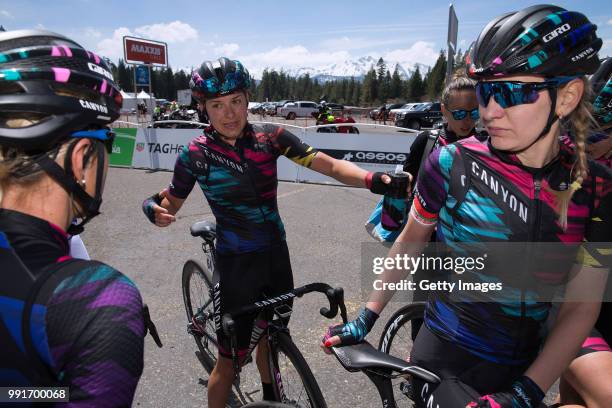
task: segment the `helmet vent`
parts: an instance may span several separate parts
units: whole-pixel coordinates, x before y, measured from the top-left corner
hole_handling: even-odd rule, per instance
[[[62,84],[53,82],[55,83],[49,83],[50,88],[56,95],[82,99],[92,102],[104,104],[105,102],[100,94],[92,90],[90,91],[81,86],[77,86],[70,84]]]
[[[25,91],[21,84],[17,82],[12,82],[14,81],[8,82],[0,82],[0,95],[5,95],[14,94],[25,93]]]

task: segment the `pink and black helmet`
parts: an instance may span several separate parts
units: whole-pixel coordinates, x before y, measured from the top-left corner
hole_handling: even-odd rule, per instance
[[[0,144],[15,146],[28,150],[44,150],[67,138],[74,132],[86,128],[104,127],[118,118],[122,104],[122,96],[106,61],[96,54],[86,50],[77,43],[59,34],[41,30],[17,30],[0,33],[0,115],[8,117],[34,117],[38,119],[34,125],[21,128],[11,128],[0,122]]]

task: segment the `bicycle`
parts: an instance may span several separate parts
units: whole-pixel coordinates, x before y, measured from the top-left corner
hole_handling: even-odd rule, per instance
[[[292,290],[282,295],[260,301],[219,317],[214,313],[211,295],[212,283],[212,274],[214,270],[216,227],[213,222],[203,221],[190,226],[191,235],[203,238],[202,248],[204,253],[206,269],[196,261],[188,260],[183,267],[182,282],[183,295],[188,319],[188,333],[194,337],[198,350],[196,354],[209,375],[216,364],[218,349],[215,331],[215,319],[220,319],[221,326],[231,339],[232,362],[236,373],[230,404],[239,406],[253,401],[250,394],[242,391],[240,384],[240,373],[244,365],[252,361],[251,354],[254,348],[264,336],[270,350],[268,358],[276,397],[280,402],[299,407],[327,408],[321,391],[308,365],[290,336],[287,322],[292,310],[290,303],[296,298],[312,292],[319,292],[326,295],[330,304],[329,308],[321,308],[320,313],[329,318],[336,316],[339,307],[335,302],[337,290],[324,283],[313,283]],[[234,319],[248,314],[255,314],[263,320],[262,330],[255,331],[248,354],[242,361],[238,357],[236,339],[234,328]],[[197,291],[194,296],[192,289]]]
[[[420,328],[423,324],[426,302],[413,302],[403,306],[394,313],[387,322],[380,337],[379,342],[378,350],[383,353],[394,356],[406,361],[409,359],[413,343]],[[391,379],[391,383],[395,405],[390,405],[390,407],[397,406],[402,407],[409,406],[414,397],[411,383],[408,378],[400,376]],[[547,405],[547,402],[542,402],[540,408],[554,408],[555,404]],[[554,402],[554,393],[551,397],[546,397]]]
[[[397,357],[405,361],[409,360],[411,349],[419,329],[422,325],[426,302],[414,302],[403,306],[392,315],[387,322],[380,337],[378,348],[381,352]],[[395,403],[401,406],[408,406],[402,401],[411,401],[413,396],[410,381],[403,377],[397,377],[392,379],[393,396]]]
[[[365,341],[351,346],[331,347],[331,351],[345,369],[350,372],[362,371],[375,386],[379,394],[383,408],[398,408],[394,394],[396,387],[408,399],[412,401],[412,388],[406,378],[411,377],[416,377],[430,384],[438,384],[441,380],[437,374],[397,357],[376,349],[369,342]],[[346,310],[342,298],[334,300],[339,304],[343,323],[347,323]],[[395,387],[391,381],[395,379],[401,379],[403,386]],[[394,322],[391,318],[390,323]]]

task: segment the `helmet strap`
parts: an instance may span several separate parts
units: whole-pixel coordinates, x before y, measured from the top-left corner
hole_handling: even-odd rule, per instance
[[[549,88],[548,90],[550,97],[551,101],[551,105],[550,112],[548,117],[547,122],[545,127],[536,140],[536,141],[545,136],[550,130],[552,126],[559,118],[556,112],[557,88]]]
[[[555,88],[548,88],[549,95],[551,100],[551,105],[550,112],[548,117],[547,122],[544,128],[540,134],[533,142],[520,151],[524,151],[528,149],[541,139],[548,134],[552,126],[559,118],[556,113],[556,109],[557,89]]]
[[[46,156],[42,157],[39,162],[41,168],[63,188],[70,196],[75,198],[80,205],[82,213],[81,222],[78,224],[71,224],[66,232],[71,235],[76,235],[82,233],[84,229],[84,225],[96,216],[100,214],[99,209],[102,202],[102,185],[104,169],[104,149],[97,149],[97,170],[95,191],[95,197],[91,197],[78,182],[75,177],[72,169],[71,160],[72,154],[76,143],[72,143],[69,147],[67,151],[64,163],[64,169],[53,160]]]

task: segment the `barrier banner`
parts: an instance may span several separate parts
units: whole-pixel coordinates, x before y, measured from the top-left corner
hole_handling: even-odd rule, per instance
[[[293,126],[286,126],[287,130],[293,133],[302,140],[320,151],[337,159],[349,161],[368,171],[393,171],[398,164],[403,164],[407,157],[407,153],[416,137],[417,133],[363,131],[359,134],[329,133],[317,133],[315,128],[304,128]],[[188,145],[190,141],[202,134],[202,129],[180,129],[142,128],[137,131],[132,165],[137,168],[173,170],[177,155],[182,146]],[[279,180],[296,182],[310,182],[342,184],[336,180],[298,165],[281,156],[277,163],[277,176]]]
[[[113,143],[112,152],[109,159],[109,164],[112,166],[123,166],[128,167],[132,165],[132,161],[134,150],[137,133],[137,128],[114,128],[113,131],[116,135]]]
[[[351,162],[367,171],[380,172],[393,171],[398,164],[403,164],[407,158],[410,147],[416,138],[417,133],[411,133],[389,132],[385,133],[375,132],[367,132],[362,129],[360,134],[327,133],[317,133],[314,128],[306,128],[301,138],[303,141],[334,158]],[[331,183],[332,184],[343,184],[334,179],[308,169],[298,166],[298,181]]]
[[[145,129],[138,129],[134,154],[133,166],[138,168],[159,169],[173,170],[177,155],[182,147],[188,145],[190,141],[202,134],[202,130],[196,129],[163,129],[147,128]]]

